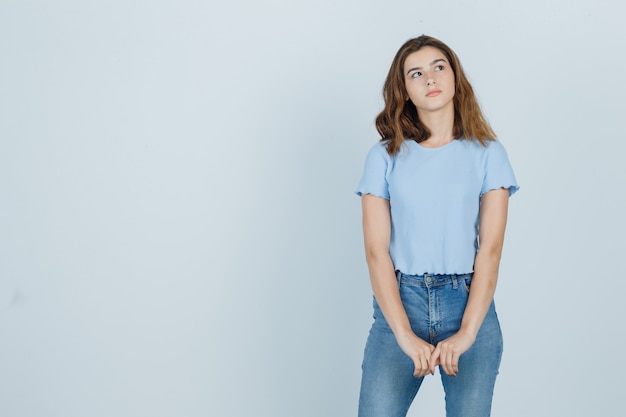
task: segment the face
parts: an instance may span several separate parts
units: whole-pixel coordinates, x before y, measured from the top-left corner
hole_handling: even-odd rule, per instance
[[[405,86],[409,98],[420,112],[434,112],[445,110],[454,109],[453,100],[455,89],[455,77],[451,66],[443,53],[437,48],[426,46],[408,56],[404,64],[404,74]]]

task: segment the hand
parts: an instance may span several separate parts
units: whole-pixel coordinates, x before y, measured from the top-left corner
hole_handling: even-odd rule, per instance
[[[413,375],[417,378],[422,377],[430,373],[431,373],[431,366],[430,362],[432,353],[435,349],[435,347],[421,339],[413,333],[410,333],[401,337],[397,338],[398,343],[404,353],[408,355],[413,361],[415,366]]]
[[[436,366],[441,365],[443,372],[449,376],[456,376],[458,372],[458,363],[460,356],[468,350],[473,344],[475,340],[475,336],[465,333],[459,332],[449,338],[438,343],[431,355],[429,362],[430,366],[430,372],[434,373]]]

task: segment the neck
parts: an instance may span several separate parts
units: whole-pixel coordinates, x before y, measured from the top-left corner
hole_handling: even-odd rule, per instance
[[[453,106],[448,106],[447,108],[432,112],[419,112],[419,118],[421,123],[428,128],[431,133],[430,137],[421,144],[434,147],[442,146],[450,142],[454,139],[454,110]]]

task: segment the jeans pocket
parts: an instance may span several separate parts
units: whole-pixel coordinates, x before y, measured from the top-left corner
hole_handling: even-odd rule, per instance
[[[468,293],[470,292],[471,280],[471,278],[467,277],[469,278],[463,278],[459,280],[460,286]]]

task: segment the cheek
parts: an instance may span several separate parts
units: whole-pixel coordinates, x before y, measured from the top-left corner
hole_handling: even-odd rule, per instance
[[[406,98],[415,97],[419,96],[419,89],[416,83],[407,83],[407,85],[405,85],[405,96]]]
[[[453,74],[447,74],[447,81],[451,86],[455,87],[455,78]]]

